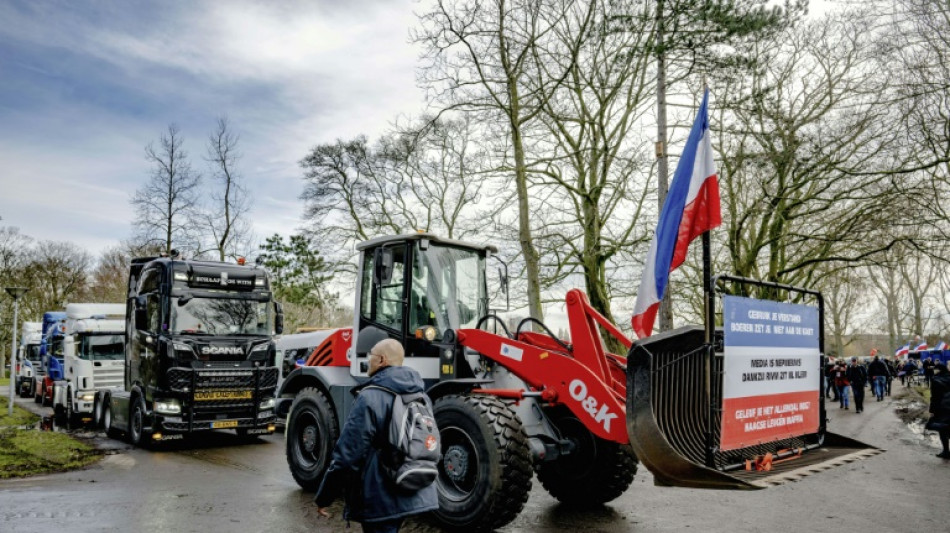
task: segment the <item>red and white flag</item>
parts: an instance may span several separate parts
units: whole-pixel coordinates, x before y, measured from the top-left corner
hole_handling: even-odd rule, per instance
[[[632,319],[633,328],[638,337],[642,338],[651,335],[660,302],[667,286],[670,273],[684,262],[690,242],[703,233],[721,224],[721,210],[716,168],[713,159],[709,130],[707,89],[704,93],[703,99],[677,167],[659,218],[657,226],[645,264]]]

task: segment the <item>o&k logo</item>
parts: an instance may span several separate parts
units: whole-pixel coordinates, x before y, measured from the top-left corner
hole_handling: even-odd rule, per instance
[[[610,433],[610,423],[612,419],[617,418],[617,414],[609,412],[608,407],[600,402],[592,396],[588,396],[588,389],[586,383],[579,379],[574,379],[569,385],[569,392],[571,397],[580,403],[583,410],[592,416],[595,422],[601,424],[604,428],[606,432]]]

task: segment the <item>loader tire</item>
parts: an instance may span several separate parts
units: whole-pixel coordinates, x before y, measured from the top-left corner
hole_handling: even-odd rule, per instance
[[[566,505],[581,507],[594,507],[613,500],[623,494],[632,482],[637,471],[638,461],[629,445],[624,445],[597,437],[589,431],[583,422],[567,410],[557,410],[548,416],[563,438],[574,443],[573,452],[555,460],[538,463],[535,467],[538,479],[547,492]]]
[[[510,407],[495,397],[450,395],[438,399],[434,405],[434,414],[441,437],[442,454],[437,481],[439,508],[433,515],[439,522],[452,529],[468,531],[486,531],[502,527],[512,521],[522,510],[528,498],[532,480],[531,457],[527,439],[520,420]]]
[[[316,491],[331,460],[333,448],[339,436],[339,427],[334,411],[330,402],[322,391],[312,386],[301,390],[293,400],[286,426],[286,456],[292,476],[301,488],[310,491]]]

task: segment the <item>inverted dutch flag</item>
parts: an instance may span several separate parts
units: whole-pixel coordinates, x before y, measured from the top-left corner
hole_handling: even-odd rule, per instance
[[[936,346],[935,349],[938,350],[946,350],[947,348],[947,343],[941,340]]]
[[[899,357],[903,357],[907,355],[908,355],[910,348],[909,344],[907,344],[902,347],[898,348],[896,352],[895,351],[895,356]]]
[[[928,346],[928,345],[925,340],[918,345],[914,349],[914,350],[919,351],[927,350]]]
[[[639,338],[651,335],[660,302],[664,294],[670,273],[684,262],[690,242],[703,233],[721,225],[720,198],[716,171],[713,159],[707,110],[709,93],[708,88],[704,93],[703,99],[677,167],[658,221],[656,229],[645,264],[632,319],[632,326]]]

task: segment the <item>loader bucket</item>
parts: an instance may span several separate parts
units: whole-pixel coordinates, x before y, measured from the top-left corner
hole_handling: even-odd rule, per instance
[[[722,356],[707,357],[704,329],[700,326],[688,326],[671,331],[657,334],[635,343],[628,354],[627,377],[627,430],[632,447],[641,463],[651,471],[657,485],[738,490],[753,490],[800,479],[807,475],[873,455],[883,451],[852,439],[825,432],[825,412],[821,394],[819,433],[736,450],[722,451],[718,449],[722,399]],[[775,458],[767,471],[754,469],[756,458]],[[715,346],[723,346],[718,331]]]

